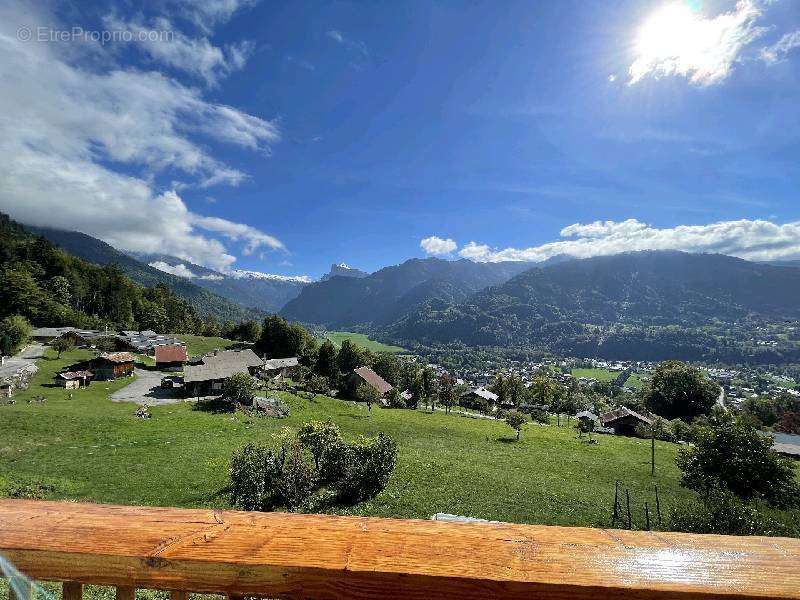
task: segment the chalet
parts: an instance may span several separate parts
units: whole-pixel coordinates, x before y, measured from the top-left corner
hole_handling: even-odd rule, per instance
[[[70,371],[59,373],[55,378],[58,385],[67,389],[78,389],[88,387],[90,381],[93,377],[93,372],[86,370],[81,371]]]
[[[364,366],[356,369],[351,374],[348,382],[353,389],[356,389],[358,385],[364,383],[372,387],[382,396],[389,392],[393,387],[369,367]]]
[[[187,350],[185,345],[181,344],[163,344],[155,347],[155,359],[156,367],[161,370],[181,370],[183,366],[188,360]]]
[[[251,350],[237,350],[217,351],[203,356],[184,367],[184,383],[187,396],[198,396],[217,395],[221,393],[224,381],[236,373],[244,372],[253,375],[264,366],[264,361]]]
[[[481,410],[490,408],[497,403],[498,399],[497,395],[482,387],[470,389],[462,393],[459,398],[459,404],[467,408],[471,408]]]
[[[184,346],[184,343],[179,339],[169,336],[161,335],[151,330],[139,331],[122,331],[117,337],[120,343],[132,351],[143,354],[154,355],[159,347],[164,346]],[[182,360],[185,362],[186,358]]]
[[[292,358],[269,359],[264,361],[263,371],[266,376],[272,378],[289,377],[298,371],[300,365],[298,357],[290,357]]]
[[[126,352],[115,352],[113,353],[104,353],[90,361],[90,367],[88,370],[92,371],[95,380],[112,380],[133,375],[135,358],[133,354]]]
[[[622,407],[606,413],[600,416],[602,427],[612,429],[616,435],[632,436],[636,435],[636,427],[640,425],[651,426],[655,419],[655,415],[645,411],[639,412],[634,411],[626,407]]]

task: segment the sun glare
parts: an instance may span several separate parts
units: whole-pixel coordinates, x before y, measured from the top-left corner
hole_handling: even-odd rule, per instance
[[[657,77],[676,74],[690,77],[694,83],[705,84],[712,83],[726,77],[741,48],[761,34],[762,30],[754,25],[760,13],[758,7],[751,2],[740,2],[734,11],[720,14],[714,17],[704,17],[697,5],[683,1],[666,4],[650,15],[638,30],[632,49],[635,59],[630,68],[630,83],[635,83],[649,74]]]

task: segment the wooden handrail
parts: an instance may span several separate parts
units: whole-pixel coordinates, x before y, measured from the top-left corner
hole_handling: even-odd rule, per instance
[[[0,501],[0,553],[32,579],[115,586],[284,598],[340,599],[399,598],[527,598],[580,599],[611,597],[622,599],[665,598],[800,598],[800,539],[736,537],[486,523],[461,523],[291,514],[152,508],[12,500]]]

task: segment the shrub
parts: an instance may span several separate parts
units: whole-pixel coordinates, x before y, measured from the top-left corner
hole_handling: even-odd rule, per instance
[[[341,437],[338,427],[331,421],[322,422],[314,421],[303,424],[297,435],[297,440],[311,452],[320,481],[325,483],[338,480],[342,476],[345,466],[346,443]]]
[[[256,391],[256,384],[252,377],[247,373],[240,372],[234,374],[223,382],[223,392],[224,396],[234,402],[245,403],[250,403]]]
[[[391,438],[381,433],[375,438],[366,438],[362,436],[347,449],[344,475],[337,485],[338,494],[340,499],[347,502],[357,502],[374,496],[385,488],[396,464],[397,458],[397,445]]]
[[[728,491],[744,500],[762,499],[771,505],[780,508],[800,506],[800,488],[791,463],[772,450],[772,438],[761,434],[756,430],[738,421],[729,424],[707,427],[698,427],[694,447],[681,450],[676,463],[682,471],[681,485],[702,493],[717,486]]]
[[[397,388],[392,388],[387,395],[387,401],[388,407],[392,408],[396,408],[403,409],[408,407],[405,400],[401,395]]]
[[[317,394],[330,395],[331,386],[327,377],[323,376],[313,376],[308,379],[306,383],[306,388],[313,393]]]
[[[546,411],[539,409],[533,409],[530,414],[532,421],[542,424],[549,424],[549,415]]]
[[[283,502],[288,508],[295,509],[307,501],[312,495],[316,481],[316,472],[313,463],[299,441],[295,440],[289,448],[282,466],[282,473],[277,483],[278,491]]]
[[[231,490],[231,501],[233,506],[246,510],[268,510],[277,500],[275,496],[275,487],[282,474],[282,463],[277,454],[270,448],[262,444],[250,443],[233,454],[230,468]]]
[[[678,531],[706,534],[739,535],[759,535],[770,536],[779,535],[781,527],[778,523],[766,515],[757,504],[744,502],[731,492],[716,488],[712,488],[698,499],[685,502],[674,508],[671,515],[671,528]]]

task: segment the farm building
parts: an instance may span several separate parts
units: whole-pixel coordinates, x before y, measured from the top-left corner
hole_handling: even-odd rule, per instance
[[[583,424],[587,424],[592,423],[596,424],[600,418],[598,416],[590,411],[583,411],[576,414],[575,417],[577,420]]]
[[[176,369],[180,370],[188,359],[186,346],[182,344],[163,344],[155,347],[155,357],[156,367],[161,370]]]
[[[263,370],[266,376],[273,378],[278,377],[289,377],[298,370],[299,366],[300,366],[298,357],[290,357],[292,358],[270,359],[264,361]]]
[[[182,341],[174,337],[162,335],[150,330],[140,331],[122,331],[117,337],[122,344],[127,348],[138,353],[153,355],[160,346],[184,346]]]
[[[356,369],[351,374],[348,382],[352,389],[356,389],[358,385],[364,383],[372,387],[382,396],[389,392],[393,387],[369,367],[364,366]]]
[[[459,404],[467,408],[482,410],[491,408],[498,401],[498,396],[482,387],[468,389],[460,395]]]
[[[221,393],[224,381],[236,373],[240,372],[254,374],[263,367],[264,361],[251,350],[236,350],[218,351],[205,355],[185,366],[184,371],[184,383],[187,396],[198,396],[216,395]]]
[[[93,376],[92,372],[86,370],[82,371],[70,371],[59,373],[56,377],[57,384],[67,389],[78,389],[84,387],[88,387],[89,383]]]
[[[656,416],[645,411],[639,412],[634,411],[626,407],[621,407],[612,411],[605,413],[600,416],[601,423],[603,427],[613,429],[616,435],[634,436],[636,433],[636,427],[640,425],[651,426]]]
[[[90,368],[96,380],[112,380],[133,375],[135,356],[127,352],[116,352],[114,353],[104,353],[90,361]]]

